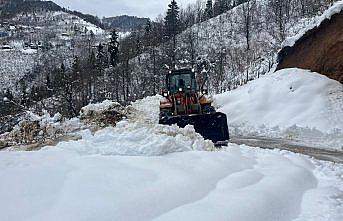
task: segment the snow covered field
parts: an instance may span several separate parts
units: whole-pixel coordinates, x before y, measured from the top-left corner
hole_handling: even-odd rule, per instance
[[[0,152],[0,220],[8,221],[73,220],[121,220],[125,221],[142,220],[203,220],[210,221],[231,220],[250,221],[254,220],[273,221],[343,220],[343,165],[319,161],[300,155],[278,150],[265,150],[232,144],[220,151],[213,151],[213,145],[199,136],[189,127],[185,129],[156,125],[160,96],[155,96],[135,103],[131,106],[136,109],[138,118],[122,122],[115,128],[106,128],[92,135],[89,131],[82,131],[83,139],[78,141],[62,142],[56,147],[47,147],[37,152],[16,152],[4,151]]]
[[[322,75],[299,69],[286,69],[265,76],[257,80],[251,82],[235,90],[219,95],[215,96],[216,103],[221,107],[219,110],[227,114],[231,133],[235,135],[254,136],[279,137],[294,140],[299,140],[305,144],[325,148],[343,150],[343,85]]]

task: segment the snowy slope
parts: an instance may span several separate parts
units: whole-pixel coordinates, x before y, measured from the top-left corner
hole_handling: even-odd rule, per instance
[[[93,135],[86,131],[82,132],[83,140],[61,143],[56,147],[47,147],[37,152],[20,152],[0,151],[0,158],[0,220],[33,221],[54,220],[58,221],[99,220],[134,221],[163,220],[212,221],[231,220],[250,221],[254,220],[273,221],[306,221],[310,220],[321,221],[327,220],[338,221],[343,220],[343,178],[342,174],[343,166],[315,160],[299,155],[277,150],[272,151],[233,145],[221,151],[203,151],[209,143],[192,132],[191,128],[185,129],[164,126],[158,127],[155,120],[158,116],[158,101],[162,98],[155,96],[136,102],[132,106],[138,117],[129,121],[123,121],[115,128],[108,128]],[[194,147],[195,142],[199,151]]]
[[[224,90],[228,91],[241,85],[246,81],[248,68],[248,79],[254,79],[269,72],[276,63],[277,52],[282,48],[282,43],[284,38],[291,38],[297,35],[302,35],[304,29],[317,21],[313,14],[309,15],[298,14],[300,5],[299,1],[289,1],[295,9],[290,11],[292,15],[285,19],[284,30],[284,35],[281,39],[279,35],[280,31],[278,28],[279,24],[274,23],[280,18],[273,18],[274,12],[267,4],[274,1],[259,0],[252,3],[257,9],[252,10],[252,19],[250,30],[250,60],[247,64],[246,53],[246,48],[247,50],[243,4],[236,7],[220,15],[203,22],[193,25],[181,33],[177,37],[177,68],[185,67],[190,68],[196,63],[195,67],[201,67],[202,62],[211,62],[211,68],[209,72],[209,91],[212,93],[218,93]],[[129,61],[134,75],[138,75],[151,76],[152,71],[152,67],[144,64],[153,64],[152,56],[146,52]],[[169,56],[165,50],[169,45],[163,44],[156,48],[157,58],[157,63],[163,65],[166,63],[165,58]],[[325,11],[330,5],[328,1],[319,0],[317,3],[319,4],[318,13]],[[158,76],[161,83],[164,82],[163,77]],[[204,70],[198,70],[199,73]],[[137,91],[141,88],[138,86]]]
[[[95,34],[96,38],[104,39],[106,34],[104,30],[74,15],[63,12],[40,12],[40,11],[33,14],[29,13],[19,14],[10,21],[16,24],[16,29],[11,36],[12,37],[4,40],[14,49],[10,50],[0,50],[0,88],[4,89],[11,88],[13,93],[17,94],[15,87],[18,81],[32,71],[34,66],[44,62],[43,58],[48,57],[54,58],[59,64],[62,57],[66,64],[73,58],[73,51],[71,47],[73,37],[73,44],[82,39],[88,39],[91,33]],[[45,46],[50,43],[52,48],[47,51],[25,48],[23,44],[38,44],[38,42],[42,43]]]
[[[325,143],[332,148],[343,148],[343,85],[322,75],[308,71],[299,69],[285,69],[251,82],[235,90],[219,95],[215,96],[217,104],[221,106],[220,110],[227,114],[232,133],[247,135],[282,136],[282,137],[293,138],[304,136],[310,141],[317,142],[321,144],[325,139]]]
[[[319,27],[322,22],[327,19],[331,19],[332,15],[340,13],[343,9],[343,1],[341,0],[340,0],[336,2],[332,6],[321,15],[313,18],[310,23],[309,23],[299,30],[297,34],[293,36],[288,37],[283,43],[283,47],[288,46],[292,47],[295,43],[298,40],[309,30],[310,30],[316,27]]]

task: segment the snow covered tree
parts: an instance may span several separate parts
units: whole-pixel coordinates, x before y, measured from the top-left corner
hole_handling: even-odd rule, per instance
[[[60,85],[60,93],[62,97],[63,109],[64,115],[71,118],[71,117],[75,117],[77,115],[77,111],[75,108],[73,100],[74,94],[74,90],[73,88],[74,84],[74,80],[71,74],[67,72],[64,63],[62,63],[60,69],[61,80]]]
[[[246,72],[246,77],[245,82],[247,83],[249,80],[249,68],[251,61],[251,41],[252,33],[253,13],[256,9],[256,0],[247,0],[245,4],[243,4],[241,10],[241,14],[243,22],[243,32],[245,36],[246,46],[245,50]]]
[[[21,96],[21,100],[20,104],[25,107],[28,107],[30,104],[29,89],[28,89],[26,81],[23,79],[22,78],[19,82],[20,86]]]
[[[96,63],[96,69],[99,75],[100,75],[104,72],[106,60],[106,56],[104,52],[104,48],[102,44],[100,42],[97,48]]]
[[[108,44],[108,51],[110,55],[110,63],[113,67],[117,66],[117,65],[119,61],[119,37],[116,31],[117,30],[113,30],[111,34],[111,36],[110,40]]]
[[[216,16],[220,15],[228,10],[228,7],[227,0],[216,0],[213,7],[214,15],[215,16]]]
[[[270,22],[273,23],[276,28],[277,32],[275,37],[278,39],[280,45],[285,40],[286,36],[286,24],[289,18],[290,6],[290,1],[288,0],[269,0],[268,3],[268,7],[270,14],[271,18],[272,18]]]
[[[213,6],[213,2],[212,0],[208,0],[206,4],[205,15],[206,19],[209,19],[213,17],[214,15]]]

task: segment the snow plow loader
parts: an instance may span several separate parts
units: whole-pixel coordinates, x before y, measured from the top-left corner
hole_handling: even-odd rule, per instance
[[[159,123],[165,125],[171,125],[175,124],[180,127],[184,127],[188,125],[193,125],[197,133],[201,134],[204,138],[212,141],[217,146],[227,145],[229,140],[229,133],[228,129],[227,118],[224,113],[216,112],[215,108],[212,105],[211,99],[209,99],[207,90],[202,88],[198,89],[194,70],[186,69],[170,71],[166,80],[166,89],[162,90],[162,94],[165,99],[160,102],[160,114]]]

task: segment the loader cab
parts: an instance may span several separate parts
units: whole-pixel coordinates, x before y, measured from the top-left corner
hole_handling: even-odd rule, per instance
[[[194,70],[190,69],[184,69],[182,70],[175,70],[170,72],[167,76],[167,83],[166,81],[167,88],[170,93],[175,93],[179,91],[193,91],[193,92],[197,91],[197,86],[195,74]]]

